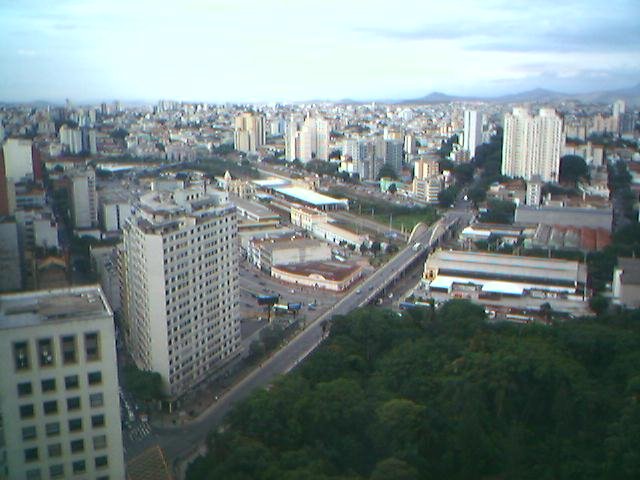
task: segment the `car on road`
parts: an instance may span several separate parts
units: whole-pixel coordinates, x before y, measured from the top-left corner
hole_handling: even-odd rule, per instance
[[[362,290],[361,289],[357,289],[356,292],[356,294],[361,294],[362,292]]]

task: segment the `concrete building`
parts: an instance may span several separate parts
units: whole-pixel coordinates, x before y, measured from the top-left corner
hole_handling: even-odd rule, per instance
[[[0,383],[0,438],[0,477],[11,479],[79,478],[99,480],[125,479],[114,329],[112,311],[98,287],[78,287],[73,288],[4,295],[0,296]]]
[[[82,132],[79,128],[72,128],[66,125],[62,125],[59,131],[59,135],[60,143],[65,146],[65,147],[69,154],[76,155],[82,153],[83,149]]]
[[[265,118],[261,114],[249,112],[245,112],[235,118],[234,141],[234,148],[239,151],[250,153],[256,153],[266,142]]]
[[[439,161],[432,159],[420,159],[415,162],[414,167],[414,178],[421,180],[429,179],[436,176],[440,174]]]
[[[0,217],[0,272],[0,292],[19,291],[22,287],[22,279],[20,259],[21,258],[18,237],[18,230],[16,222],[9,217]]]
[[[277,279],[291,284],[304,286],[339,292],[347,289],[362,276],[362,266],[350,263],[330,262],[322,261],[324,262],[311,262],[292,265],[292,264],[273,267],[271,271],[272,276]]]
[[[469,159],[473,159],[475,156],[475,148],[482,143],[482,117],[476,110],[465,110],[464,115],[463,149],[469,153]]]
[[[542,199],[542,192],[543,182],[539,176],[533,176],[530,180],[526,182],[526,199],[525,204],[531,206],[540,206]]]
[[[240,325],[238,317],[238,268],[237,219],[235,206],[229,203],[225,192],[207,190],[203,187],[193,187],[169,192],[153,192],[143,195],[132,216],[127,221],[124,229],[121,268],[125,333],[131,354],[139,368],[157,372],[161,375],[166,393],[177,398],[205,379],[218,368],[240,353]]]
[[[5,172],[6,178],[11,179],[13,183],[23,180],[34,180],[34,165],[32,141],[28,139],[8,138],[3,146],[3,152]]]
[[[444,188],[444,184],[443,180],[440,176],[437,176],[426,179],[420,179],[414,178],[412,185],[412,192],[416,199],[420,200],[427,203],[437,203],[439,194]]]
[[[529,180],[538,174],[544,182],[554,182],[558,180],[560,156],[563,146],[562,118],[552,109],[544,108],[540,110],[539,115],[533,116],[524,108],[514,108],[512,114],[505,115],[504,128],[502,175],[513,177],[519,177]]]
[[[341,244],[351,245],[358,251],[363,243],[368,244],[370,239],[365,235],[360,235],[351,231],[337,226],[330,223],[330,219],[327,214],[315,209],[299,206],[292,206],[290,210],[291,218],[291,223],[304,229],[317,238],[336,244]]]
[[[14,214],[18,225],[18,229],[20,244],[22,250],[33,250],[39,247],[46,249],[59,249],[58,227],[53,213],[49,208],[41,209],[19,210]]]
[[[425,264],[423,282],[427,290],[435,298],[444,300],[450,298],[465,298],[486,304],[538,308],[545,303],[549,303],[554,310],[583,314],[588,313],[588,305],[586,301],[586,284],[587,274],[586,265],[573,261],[468,251],[452,251],[438,250],[430,255]]]
[[[612,286],[614,302],[629,308],[640,308],[640,259],[632,258],[619,258],[617,267],[614,270]]]
[[[76,229],[82,229],[95,227],[98,223],[98,201],[96,191],[96,181],[94,169],[88,168],[84,170],[77,170],[72,172],[69,177],[70,185],[70,196],[72,211],[72,216],[73,224]]]
[[[612,231],[613,212],[611,207],[607,208],[592,208],[544,206],[526,206],[520,205],[516,207],[515,216],[515,223],[532,224],[561,225],[566,226],[596,228],[604,229],[610,232]]]
[[[118,268],[118,261],[119,251],[122,247],[122,243],[115,246],[90,246],[89,253],[93,271],[96,272],[102,290],[108,302],[115,314],[120,314],[122,309],[122,294]]]
[[[297,159],[304,163],[306,163],[314,159],[323,160],[328,160],[329,154],[330,124],[326,119],[322,118],[309,116],[302,122],[296,116],[290,120],[287,130],[286,143],[286,157],[289,162]]]
[[[327,244],[318,240],[301,237],[293,237],[289,238],[275,238],[259,240],[254,240],[250,242],[247,254],[249,261],[258,268],[270,272],[274,266],[279,266],[310,262],[331,260],[332,256],[331,247]]]

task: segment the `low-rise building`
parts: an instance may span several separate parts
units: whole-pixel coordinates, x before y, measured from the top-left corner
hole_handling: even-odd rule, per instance
[[[423,282],[425,289],[432,296],[439,299],[466,298],[486,304],[506,305],[516,307],[538,307],[548,302],[554,310],[579,314],[588,314],[586,290],[586,266],[576,261],[465,251],[438,250],[429,256],[425,264]]]
[[[331,223],[330,217],[324,212],[310,208],[297,205],[290,207],[291,223],[304,229],[311,233],[314,237],[336,244],[351,245],[358,250],[363,243],[368,244],[369,240],[368,236],[355,233]]]
[[[288,283],[333,291],[343,291],[347,289],[362,276],[362,266],[352,263],[330,262],[324,261],[322,262],[311,262],[302,264],[288,265],[283,265],[276,267],[272,267],[271,274],[274,278]]]
[[[640,308],[640,259],[632,258],[619,258],[617,267],[614,270],[612,286],[614,302],[629,308]]]
[[[577,227],[585,227],[599,229],[604,229],[610,232],[612,230],[613,212],[612,207],[602,208],[591,208],[560,206],[528,206],[520,205],[516,208],[515,215],[515,222],[525,224],[535,224],[558,225]]]
[[[247,253],[247,257],[252,264],[261,269],[267,271],[272,271],[273,267],[296,264],[300,263],[330,260],[332,257],[331,249],[329,245],[318,240],[295,236],[288,238],[273,238],[261,240],[254,240],[250,242]]]

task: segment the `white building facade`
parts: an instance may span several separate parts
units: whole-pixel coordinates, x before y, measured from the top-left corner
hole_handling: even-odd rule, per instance
[[[545,182],[557,182],[559,173],[560,156],[564,143],[562,125],[562,119],[554,109],[546,108],[541,109],[538,115],[532,116],[526,108],[514,108],[512,114],[505,115],[504,128],[502,174],[511,177],[519,177],[529,180],[537,175]]]
[[[229,203],[225,192],[208,193],[202,186],[170,192],[152,192],[142,197],[133,215],[126,223],[123,233],[123,255],[121,266],[125,331],[131,354],[140,369],[158,372],[162,377],[166,393],[174,397],[180,396],[240,352],[240,325],[238,317],[238,272],[237,219],[235,206]]]
[[[96,287],[78,287],[66,289],[41,291],[0,296],[0,380],[0,426],[0,478],[19,479],[57,479],[78,478],[100,480],[125,479],[113,315],[100,289]]]

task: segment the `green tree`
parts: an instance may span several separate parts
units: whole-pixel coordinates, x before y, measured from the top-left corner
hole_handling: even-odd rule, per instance
[[[421,478],[416,469],[404,461],[396,458],[388,458],[381,461],[377,464],[370,477],[370,480],[417,480]]]
[[[391,164],[385,163],[381,168],[378,174],[378,180],[379,180],[384,177],[390,178],[394,180],[396,180],[398,177],[397,173],[395,169]]]
[[[438,202],[441,207],[446,208],[455,203],[458,194],[458,190],[456,186],[451,186],[446,189],[439,192],[438,197]]]
[[[391,194],[394,195],[397,191],[397,187],[395,183],[392,183],[389,187],[387,191]]]
[[[146,402],[154,400],[160,400],[164,398],[162,380],[160,374],[156,372],[146,371],[141,370],[132,364],[124,366],[123,373],[123,385],[126,390],[139,400]]]
[[[582,179],[589,177],[589,170],[585,161],[582,157],[575,155],[565,155],[560,159],[559,180],[562,183],[567,183],[575,186]]]

